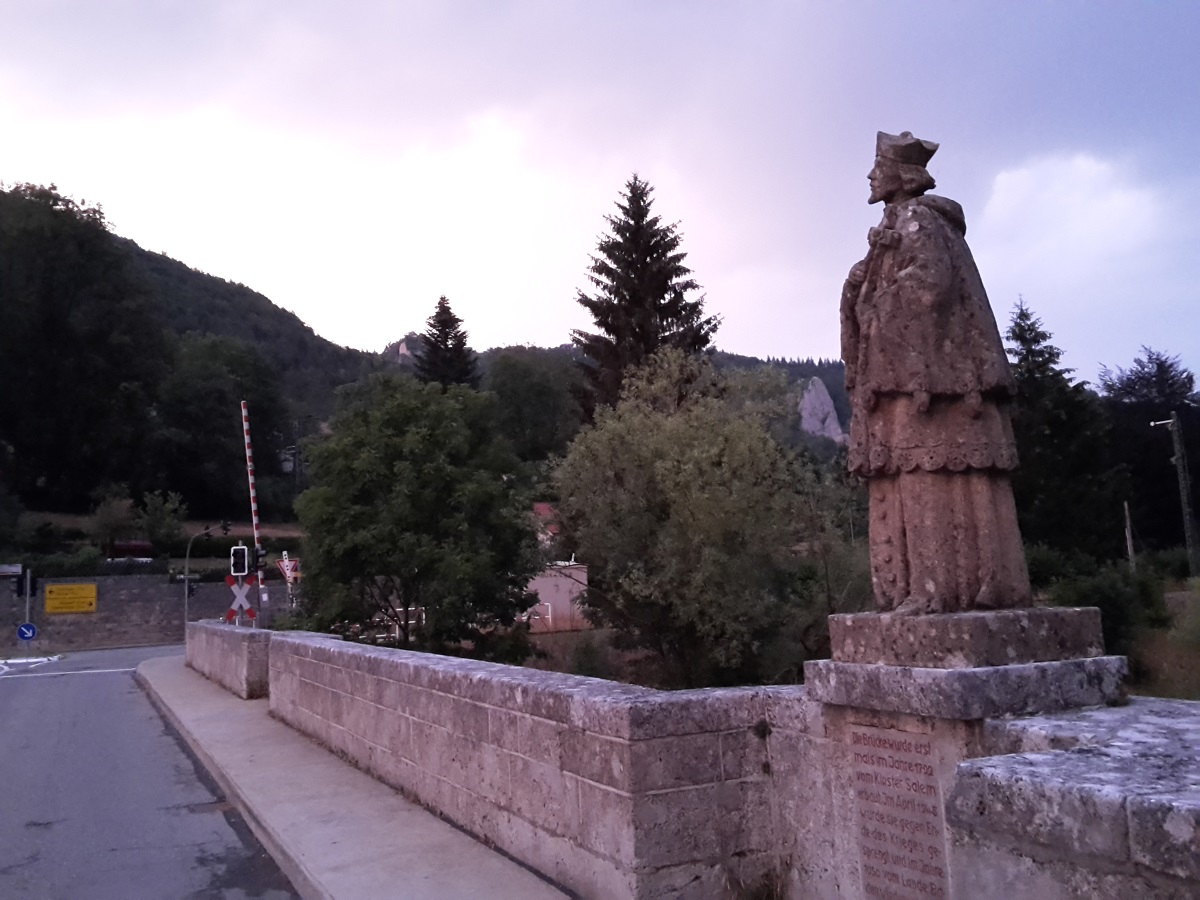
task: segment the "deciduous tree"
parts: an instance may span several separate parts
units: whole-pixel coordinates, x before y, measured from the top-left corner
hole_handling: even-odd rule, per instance
[[[555,472],[562,522],[590,571],[585,601],[596,620],[615,627],[629,645],[653,649],[665,663],[668,684],[689,685],[775,680],[785,669],[795,675],[804,656],[815,651],[828,608],[820,601],[817,549],[830,536],[822,520],[821,481],[817,471],[784,451],[770,436],[759,418],[730,403],[722,381],[704,359],[689,358],[680,351],[664,351],[626,380],[624,395],[615,408],[598,410],[596,423],[580,434]]]
[[[518,462],[507,442],[496,434],[492,397],[459,385],[424,384],[404,375],[379,375],[344,394],[345,406],[332,422],[330,434],[309,446],[311,488],[299,497],[297,508],[306,533],[305,572],[311,613],[320,628],[342,620],[365,624],[380,618],[399,631],[401,645],[444,652],[464,652],[465,647],[480,656],[509,656],[523,645],[502,640],[503,633],[534,600],[526,586],[541,564],[529,501],[514,488]]]
[[[703,298],[688,299],[699,286],[684,263],[686,254],[680,250],[681,239],[677,224],[664,224],[659,216],[651,214],[651,186],[635,174],[628,181],[617,205],[620,214],[605,217],[612,233],[601,238],[589,269],[589,280],[596,289],[592,296],[580,290],[576,299],[593,317],[597,332],[572,331],[572,340],[586,356],[585,370],[591,387],[591,395],[596,405],[611,406],[618,402],[624,372],[645,362],[662,347],[672,347],[691,354],[708,348],[720,318],[703,316]]]
[[[138,489],[145,449],[146,423],[157,385],[169,364],[169,348],[154,304],[130,269],[128,255],[113,241],[100,207],[72,201],[54,188],[25,184],[0,193],[0,445],[8,459],[2,476],[29,507],[79,511],[87,507],[89,492],[103,482],[125,482]]]
[[[562,453],[581,427],[582,415],[575,390],[580,382],[577,367],[569,360],[535,348],[506,348],[491,358],[483,382],[484,388],[496,395],[498,411],[497,424],[502,434],[510,440],[522,461],[537,462]]]
[[[136,512],[136,525],[159,553],[164,552],[171,543],[178,540],[182,534],[182,526],[188,515],[188,507],[179,493],[172,492],[153,491],[145,494]]]
[[[173,370],[160,386],[160,398],[153,421],[156,430],[153,476],[156,487],[178,491],[196,516],[246,518],[250,514],[240,404],[244,399],[248,404],[259,500],[264,515],[287,513],[291,495],[282,479],[280,455],[286,433],[289,437],[292,430],[282,398],[278,374],[254,346],[230,337],[187,335],[180,343]]]

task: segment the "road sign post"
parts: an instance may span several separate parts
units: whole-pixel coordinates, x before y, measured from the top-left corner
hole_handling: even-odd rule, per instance
[[[276,562],[285,579],[289,606],[289,610],[294,611],[295,605],[293,586],[299,576],[300,568],[300,558],[289,558],[288,550],[282,552],[282,558]]]

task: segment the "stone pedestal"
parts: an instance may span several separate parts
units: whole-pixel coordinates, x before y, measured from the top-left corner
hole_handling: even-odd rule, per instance
[[[1104,657],[1099,611],[1091,607],[992,611],[908,617],[891,614],[831,615],[832,659],[806,663],[805,678],[810,698],[824,703],[828,737],[843,749],[835,771],[835,806],[839,809],[837,826],[848,851],[858,854],[861,897],[887,897],[896,900],[967,896],[952,885],[943,808],[960,761],[982,755],[982,720],[989,718],[1047,712],[1121,702],[1126,665],[1124,657]]]

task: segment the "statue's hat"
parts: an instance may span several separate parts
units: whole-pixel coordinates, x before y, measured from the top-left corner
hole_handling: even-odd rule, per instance
[[[939,143],[915,138],[911,132],[906,131],[897,136],[883,132],[877,132],[877,157],[883,158],[906,164],[925,166],[939,147]]]

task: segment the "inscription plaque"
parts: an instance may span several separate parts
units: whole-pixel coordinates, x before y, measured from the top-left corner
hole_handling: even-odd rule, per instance
[[[849,727],[853,792],[855,796],[864,896],[884,900],[926,900],[949,897],[949,880],[945,841],[944,812],[935,770],[936,761],[930,736],[864,726]]]

